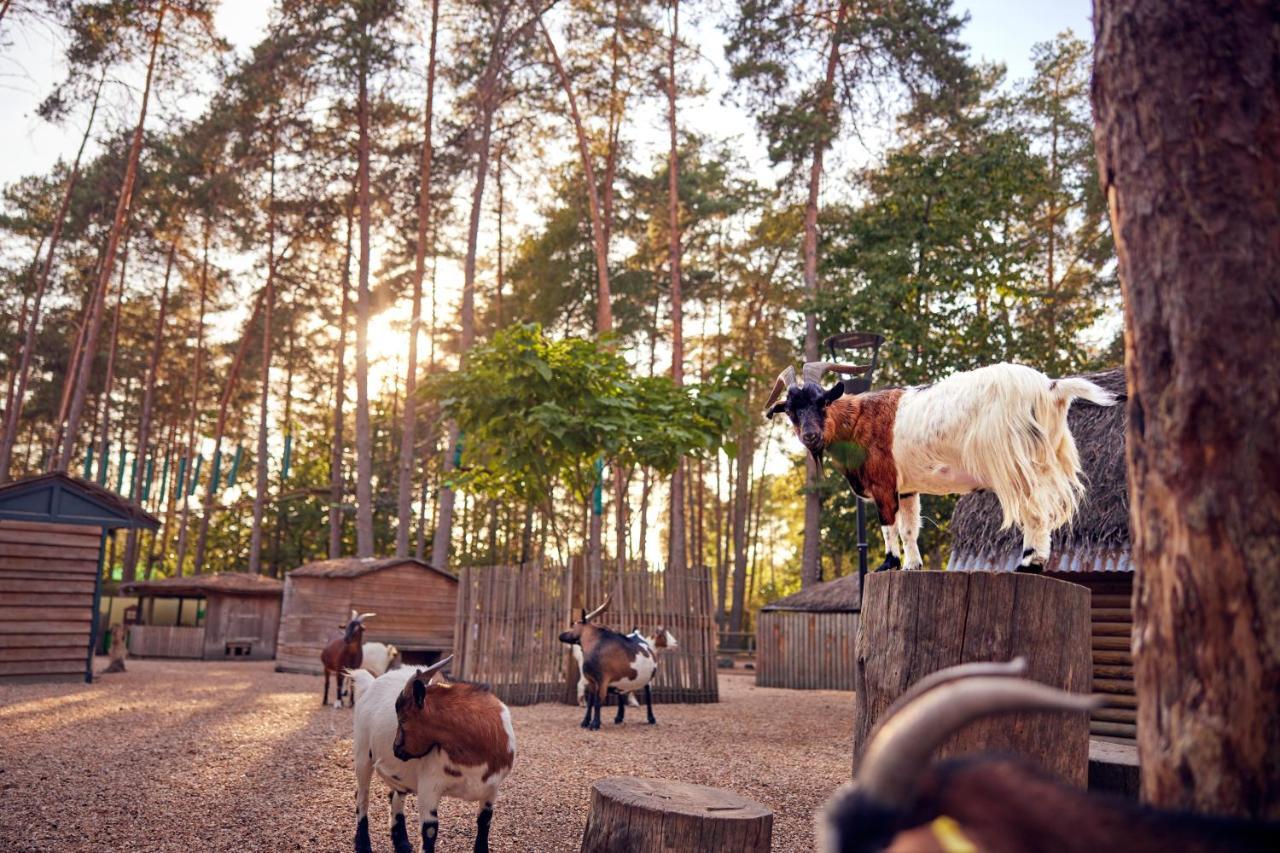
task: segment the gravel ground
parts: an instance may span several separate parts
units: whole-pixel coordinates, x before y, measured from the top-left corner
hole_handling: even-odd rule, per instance
[[[271,662],[230,664],[130,659],[127,673],[102,677],[96,684],[0,684],[0,850],[161,850],[170,851],[349,850],[354,829],[350,710],[320,707],[320,677],[275,673]],[[496,807],[491,839],[495,851],[577,851],[587,815],[590,782],[602,776],[631,774],[715,785],[752,797],[774,810],[774,851],[811,850],[813,812],[849,773],[852,694],[756,688],[750,675],[722,675],[720,704],[656,706],[659,725],[651,728],[634,712],[622,728],[611,725],[611,709],[599,733],[579,729],[580,712],[570,706],[547,704],[512,709],[518,744],[517,760]],[[441,808],[441,851],[472,849],[474,805],[446,799]],[[370,806],[375,850],[390,850],[386,791],[375,778]]]

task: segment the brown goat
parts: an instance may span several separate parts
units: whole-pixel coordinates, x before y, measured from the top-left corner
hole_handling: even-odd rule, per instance
[[[342,701],[348,681],[346,671],[360,668],[363,661],[363,652],[364,620],[373,617],[375,613],[359,614],[353,609],[351,617],[344,627],[343,635],[330,641],[321,652],[321,660],[324,671],[324,690],[322,705],[328,705],[330,678],[331,674],[335,677],[337,693],[333,707],[341,707]],[[355,704],[355,697],[353,691],[349,699],[352,708]]]
[[[610,691],[621,694],[644,688],[649,724],[655,724],[650,682],[657,669],[656,653],[645,641],[590,623],[607,608],[610,600],[607,595],[604,604],[587,614],[558,637],[563,643],[580,645],[582,650],[581,673],[588,683],[585,691],[586,711],[581,727],[598,730],[600,726],[600,710]],[[619,725],[624,721],[626,700],[619,694],[618,709],[614,722]]]
[[[1280,850],[1280,824],[1161,811],[1067,786],[1021,759],[977,755],[930,764],[927,757],[948,737],[969,722],[990,715],[1032,710],[1082,712],[1101,704],[1100,698],[1067,693],[1019,678],[1004,664],[969,664],[934,674],[892,707],[867,747],[854,782],[840,788],[819,817],[819,850],[829,853],[866,853],[889,850],[898,853],[971,849],[1000,853],[1047,850],[1071,853],[1143,853]]]

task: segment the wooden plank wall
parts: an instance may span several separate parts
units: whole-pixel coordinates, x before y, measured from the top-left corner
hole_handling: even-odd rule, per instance
[[[128,649],[130,654],[139,657],[177,658],[198,659],[202,658],[206,630],[206,626],[181,626],[147,625],[138,624],[130,627],[128,638]]]
[[[281,599],[267,596],[224,595],[215,593],[208,596],[202,652],[203,658],[211,660],[271,660],[275,655],[281,610]],[[250,654],[236,657],[227,654],[228,642],[250,643]]]
[[[341,627],[350,618],[352,578],[298,577],[286,576],[279,634],[276,651],[276,670],[281,671],[323,674],[320,653],[329,640],[341,634]]]
[[[1108,695],[1111,706],[1091,712],[1090,734],[1131,739],[1136,739],[1137,705],[1131,649],[1133,622],[1131,605],[1132,575],[1127,573],[1097,573],[1080,579],[1063,577],[1087,585],[1091,591],[1093,691]]]
[[[0,521],[0,677],[84,676],[93,608],[93,597],[102,531],[97,527],[10,521]]]
[[[766,611],[759,614],[757,625],[757,686],[799,689],[854,690],[854,650],[859,614],[851,612]]]
[[[520,566],[464,567],[458,592],[454,671],[465,678],[489,683],[504,702],[517,705],[548,701],[575,702],[576,671],[566,645],[559,642],[559,634],[568,628],[571,609],[581,601],[600,602],[607,588],[614,602],[597,623],[625,632],[637,627],[650,634],[660,626],[670,630],[680,644],[676,651],[663,653],[653,692],[657,702],[718,702],[715,662],[715,625],[712,617],[709,574],[693,572],[675,578],[641,565],[627,567],[620,579],[614,570],[603,581],[585,582],[579,564],[565,567],[530,564]]]
[[[365,625],[366,640],[395,644],[403,649],[447,651],[453,647],[456,604],[458,584],[450,578],[416,564],[408,563],[360,576],[352,582],[350,607],[362,612],[377,613]]]

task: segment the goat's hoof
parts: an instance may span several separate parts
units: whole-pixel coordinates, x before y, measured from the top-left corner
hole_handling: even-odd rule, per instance
[[[592,731],[598,731],[600,728],[600,722],[593,722],[587,727]]]
[[[1020,565],[1014,570],[1018,573],[1033,574],[1038,575],[1043,573],[1045,567],[1041,564],[1035,563],[1030,563],[1032,564]]]
[[[923,569],[923,562],[915,562],[913,563],[909,563],[903,566],[903,571],[918,571]]]
[[[647,722],[648,725],[656,725],[657,723],[656,719],[652,718],[650,718]]]
[[[892,554],[888,554],[880,565],[874,571],[890,571],[900,569],[902,565],[900,558]]]

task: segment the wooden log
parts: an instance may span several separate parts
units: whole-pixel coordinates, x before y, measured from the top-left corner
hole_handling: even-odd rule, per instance
[[[609,777],[595,782],[592,787],[591,808],[581,847],[582,853],[613,853],[621,850],[630,853],[698,853],[715,850],[732,851],[736,853],[767,853],[771,848],[772,812],[760,804],[725,790],[687,783],[631,777]]]
[[[928,674],[956,664],[981,661],[1006,661],[1020,655],[1028,658],[1027,677],[1077,694],[1091,690],[1090,593],[1084,586],[1040,576],[998,572],[883,572],[868,576],[856,652],[854,770],[879,718],[902,692]],[[1087,783],[1089,719],[1087,714],[1031,713],[981,720],[960,731],[940,747],[938,757],[985,752],[1022,754],[1065,781],[1082,787]]]

